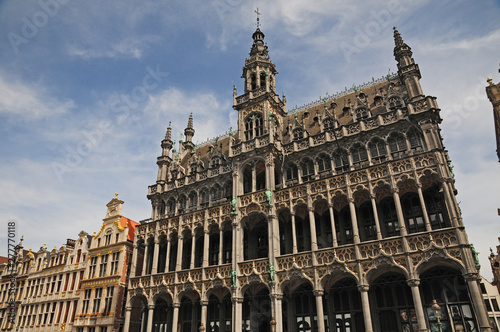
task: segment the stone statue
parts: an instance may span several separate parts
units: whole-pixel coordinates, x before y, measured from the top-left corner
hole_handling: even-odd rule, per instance
[[[267,201],[269,207],[272,207],[273,206],[272,201],[272,193],[270,189],[268,187],[265,193]]]
[[[275,283],[275,269],[273,264],[271,263],[269,268],[270,282],[271,283]]]
[[[472,253],[475,263],[478,268],[480,267],[480,261],[479,263],[478,253],[475,249],[473,244],[471,243],[470,245]]]
[[[452,161],[448,161],[448,166],[453,180],[454,178],[455,180],[455,176],[453,171],[454,167],[451,162]]]
[[[237,274],[235,269],[233,268],[231,272],[231,286],[232,288],[236,288],[236,278]]]
[[[236,213],[237,215],[237,209],[236,211],[237,205],[237,201],[236,197],[233,197],[230,204],[231,204],[231,214],[235,215]]]

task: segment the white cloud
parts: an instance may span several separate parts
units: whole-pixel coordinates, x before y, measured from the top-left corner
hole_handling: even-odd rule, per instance
[[[55,97],[51,95],[47,89],[40,84],[27,84],[20,81],[9,80],[0,74],[0,114],[7,114],[21,117],[30,120],[39,119],[59,115],[67,112],[74,108],[76,104],[71,100],[59,100]]]
[[[125,39],[113,44],[109,44],[105,47],[99,47],[103,45],[83,46],[85,45],[69,44],[67,48],[68,55],[80,57],[85,59],[98,58],[115,58],[119,57],[128,58],[133,58],[138,59],[142,57],[144,50],[147,46],[143,41],[135,39]]]

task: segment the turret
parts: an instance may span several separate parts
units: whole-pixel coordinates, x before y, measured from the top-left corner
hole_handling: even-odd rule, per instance
[[[194,149],[194,144],[192,141],[195,131],[193,127],[193,118],[192,113],[191,113],[188,120],[188,124],[184,131],[185,141],[184,143],[183,141],[183,146],[184,150],[189,150],[193,151]]]
[[[411,49],[403,40],[398,30],[394,27],[394,38],[395,42],[394,55],[397,62],[398,71],[398,75],[400,79],[405,85],[408,91],[409,96],[412,101],[420,99],[424,97],[419,81],[421,77],[419,68],[412,57],[412,53]]]

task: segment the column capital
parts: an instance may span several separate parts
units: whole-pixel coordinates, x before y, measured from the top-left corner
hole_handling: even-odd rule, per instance
[[[415,278],[413,279],[408,279],[407,282],[408,286],[411,287],[418,287],[420,284],[420,279]]]
[[[178,302],[174,302],[172,305],[173,308],[180,308],[180,303]]]
[[[399,194],[399,189],[396,185],[395,187],[391,188],[392,193],[395,194]]]
[[[313,293],[315,297],[319,297],[324,295],[324,290],[313,290]]]
[[[209,230],[207,229],[205,229],[204,232],[204,234],[208,235],[209,234]]]
[[[370,194],[370,198],[373,200],[377,199],[376,198],[376,194],[372,192]]]
[[[309,212],[314,212],[314,207],[312,206],[308,206],[307,208]]]
[[[469,282],[470,281],[476,281],[480,279],[479,274],[477,273],[470,272],[468,273],[463,274],[464,279]]]
[[[356,287],[358,287],[358,291],[361,292],[368,292],[369,290],[369,285],[365,284],[361,284]]]
[[[351,203],[349,204],[354,203],[354,198],[352,197],[348,197],[347,199],[348,203]]]
[[[208,300],[202,300],[201,302],[200,300],[200,305],[203,306],[208,306],[209,302]]]
[[[148,309],[150,310],[154,310],[155,306],[154,304],[150,304],[149,306],[148,304]]]

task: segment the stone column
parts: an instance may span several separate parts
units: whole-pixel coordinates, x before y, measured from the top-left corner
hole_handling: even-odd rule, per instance
[[[430,231],[432,230],[426,206],[421,187],[423,186],[419,183],[417,183],[417,190],[421,206],[425,224],[426,228],[426,231]]]
[[[208,301],[200,301],[201,309],[201,326],[205,328],[203,329],[206,330],[207,322],[207,313]],[[201,328],[200,326],[200,331],[202,331]]]
[[[476,312],[478,320],[478,324],[480,328],[480,331],[485,332],[483,331],[492,332],[490,325],[489,320],[485,306],[484,301],[479,288],[478,283],[478,274],[472,273],[464,275],[464,278],[467,282],[469,290],[471,295],[471,299],[474,307],[476,308]]]
[[[276,298],[276,302],[275,319],[277,323],[276,328],[276,332],[283,332],[283,321],[282,312],[283,314],[282,307],[282,303],[283,295],[279,294],[277,294],[275,296]]]
[[[311,236],[311,249],[312,251],[316,251],[318,250],[317,243],[316,224],[315,223],[314,208],[312,206],[308,206],[309,216],[309,220]]]
[[[173,311],[172,328],[172,332],[181,332],[179,331],[178,330],[178,325],[179,311],[180,303],[175,303],[174,301],[173,306]]]
[[[315,290],[313,292],[316,299],[317,320],[318,324],[318,331],[325,331],[324,317],[323,304],[323,300],[322,295],[323,297],[324,291],[322,290]]]
[[[166,237],[167,243],[167,247],[165,261],[165,267],[164,271],[165,273],[169,272],[170,253],[171,249],[171,241],[169,237]]]
[[[147,240],[145,242],[145,248],[143,260],[142,272],[142,276],[145,276],[146,274],[147,261],[149,249],[149,244]]]
[[[336,230],[335,225],[334,215],[333,206],[330,202],[329,205],[329,209],[331,224],[332,233],[333,243],[333,247],[335,247],[338,245],[337,238]]]
[[[419,288],[420,280],[418,279],[409,279],[411,280],[407,280],[407,284],[410,286],[412,294],[413,301],[417,318],[418,327],[418,331],[424,332],[428,331],[426,324],[425,316],[420,294]]]
[[[366,332],[373,332],[372,322],[371,317],[370,307],[368,293],[369,289],[369,285],[358,285],[358,290],[360,291],[361,295],[363,314],[365,329]]]
[[[219,252],[218,261],[218,265],[222,265],[223,263],[223,239],[224,233],[222,227],[219,231]]]
[[[377,239],[381,241],[382,237],[379,219],[378,216],[378,211],[376,201],[376,195],[373,193],[370,194],[370,195],[375,222],[376,227]]]
[[[458,224],[454,201],[453,199],[447,182],[443,182],[442,184],[442,188],[443,188],[446,205],[447,205],[450,216],[451,222],[453,227],[458,227],[459,225]]]
[[[178,235],[177,250],[177,255],[176,266],[175,271],[180,271],[182,268],[182,260],[183,244],[183,240],[184,242],[182,235]]]
[[[295,219],[295,215],[293,214],[291,214],[292,238],[293,249],[293,253],[296,254],[297,252],[297,245],[296,232]]]
[[[155,236],[154,243],[153,260],[151,270],[151,274],[157,274],[158,259],[159,249],[159,241],[158,237]]]
[[[242,328],[242,308],[243,298],[233,298],[234,309],[233,312],[233,331],[236,332],[241,332]]]
[[[400,228],[400,235],[402,236],[406,236],[407,234],[404,217],[403,215],[399,194],[399,189],[394,187],[393,192],[393,196],[394,202],[396,209],[398,220]]]
[[[191,252],[191,256],[190,269],[192,269],[194,268],[195,256],[196,238],[194,231],[192,234],[192,241]]]
[[[139,247],[137,243],[134,243],[133,248],[133,253],[131,269],[130,273],[130,277],[132,278],[136,276],[137,263],[139,250]]]
[[[131,312],[132,308],[130,306],[126,306],[124,326],[123,332],[129,332],[130,324]]]
[[[209,262],[208,260],[209,256],[209,232],[207,228],[205,231],[204,229],[204,233],[203,252],[203,256],[202,267],[207,267]]]
[[[348,200],[350,209],[351,219],[353,231],[353,236],[354,244],[356,244],[360,242],[358,226],[357,221],[356,211],[354,203],[354,199],[352,197],[348,197]]]

